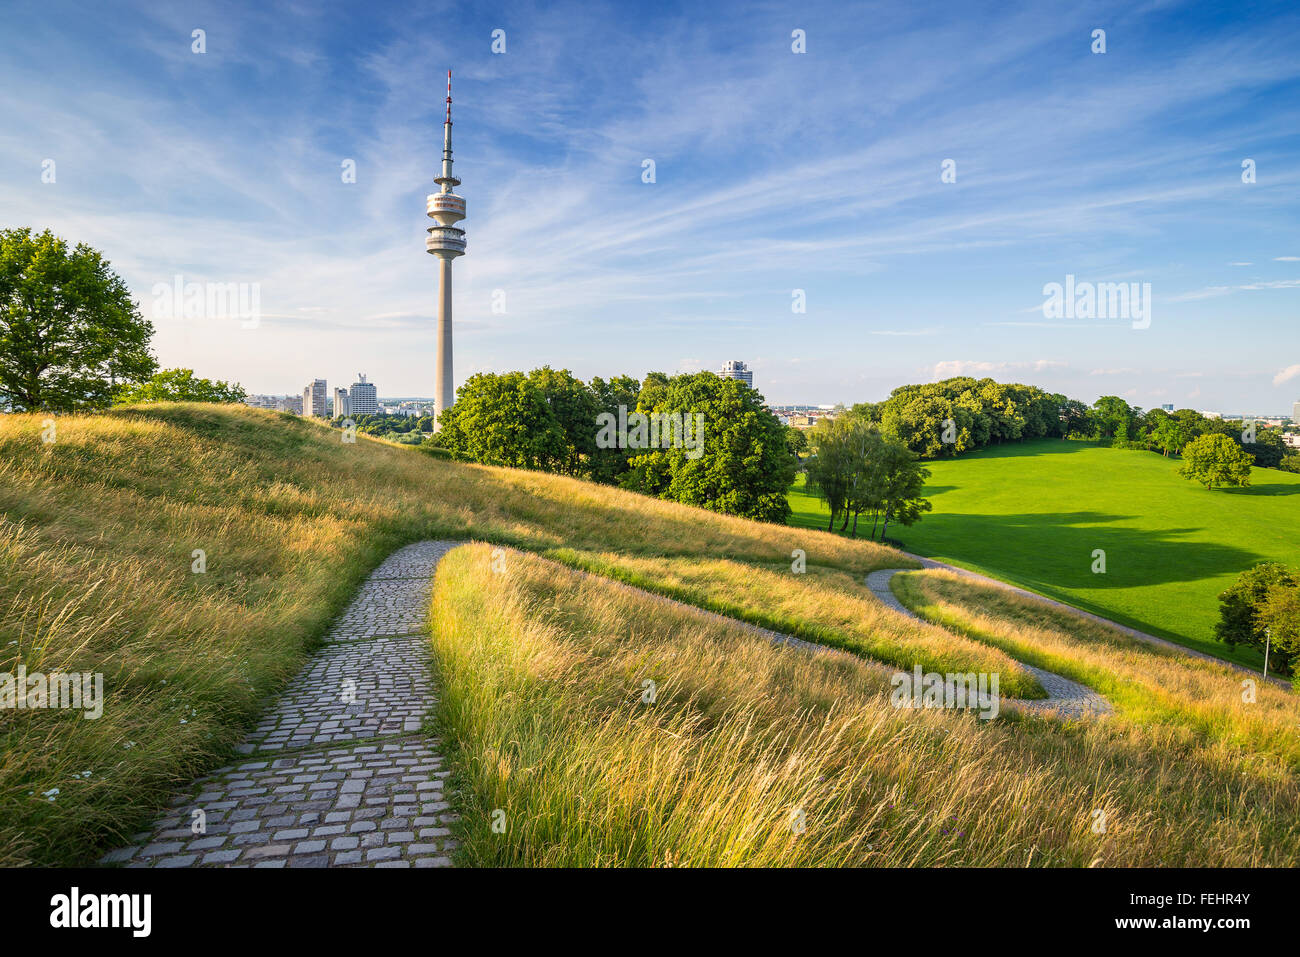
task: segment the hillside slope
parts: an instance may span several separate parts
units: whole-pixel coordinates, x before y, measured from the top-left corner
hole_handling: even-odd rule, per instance
[[[86,862],[146,821],[167,788],[217,764],[251,723],[263,698],[282,686],[364,576],[395,547],[423,538],[480,539],[542,552],[561,548],[680,560],[698,557],[788,569],[793,548],[806,549],[810,568],[855,578],[898,559],[883,548],[779,526],[762,525],[556,476],[450,463],[365,437],[342,445],[339,433],[295,417],[235,406],[160,404],[57,419],[54,443],[42,442],[42,416],[0,415],[0,672],[103,672],[105,696],[102,716],[91,721],[70,710],[0,710],[0,864]],[[198,549],[207,568],[195,573]]]

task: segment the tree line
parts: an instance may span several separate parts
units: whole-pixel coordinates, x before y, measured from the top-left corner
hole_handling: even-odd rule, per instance
[[[899,442],[923,459],[937,459],[1004,442],[1040,438],[1091,440],[1108,446],[1136,448],[1181,455],[1187,446],[1206,435],[1222,435],[1236,445],[1254,466],[1300,471],[1300,454],[1289,452],[1279,430],[1251,426],[1238,420],[1213,419],[1189,408],[1170,412],[1160,409],[1143,410],[1116,396],[1101,396],[1093,405],[1030,385],[954,376],[938,382],[900,386],[881,402],[855,404],[850,411],[877,425],[885,435]]]
[[[455,404],[443,413],[436,436],[419,447],[433,455],[445,454],[479,463],[545,471],[584,478],[691,505],[768,522],[784,522],[790,513],[787,495],[798,461],[780,421],[765,408],[762,395],[738,380],[722,378],[710,372],[672,375],[652,371],[641,380],[626,375],[582,381],[567,371],[544,367],[527,372],[482,373],[472,376],[457,391]],[[700,415],[705,429],[697,450],[667,441],[649,448],[635,430],[627,430],[613,443],[598,440],[609,417],[625,422],[635,413],[675,421],[693,421]]]

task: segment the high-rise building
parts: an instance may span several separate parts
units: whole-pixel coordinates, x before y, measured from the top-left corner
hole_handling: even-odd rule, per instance
[[[329,417],[329,409],[327,405],[327,382],[323,379],[315,379],[304,388],[303,392],[302,415],[324,418]]]
[[[353,384],[349,393],[350,407],[349,414],[374,414],[379,411],[376,387],[367,381],[365,374],[358,373],[359,381]]]
[[[1300,400],[1293,403],[1293,407],[1291,417],[1293,423],[1300,423]]]
[[[427,196],[427,215],[438,224],[427,228],[426,252],[439,257],[439,287],[435,381],[435,430],[440,413],[451,407],[454,399],[452,343],[452,260],[466,252],[465,231],[453,225],[466,217],[465,200],[454,193],[452,189],[462,182],[452,174],[451,70],[448,70],[446,108],[441,175],[434,180],[441,186],[440,192]]]
[[[736,360],[730,360],[724,364],[723,368],[718,374],[724,378],[728,378],[739,379],[749,386],[753,387],[753,371],[748,369],[745,362]]]
[[[1171,413],[1176,409],[1172,403],[1166,403],[1161,405],[1161,409],[1166,412]]]
[[[351,414],[350,404],[348,390],[341,388],[335,388],[333,396],[333,418],[342,418]]]

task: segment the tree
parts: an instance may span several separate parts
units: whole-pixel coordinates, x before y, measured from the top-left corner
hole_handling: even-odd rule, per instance
[[[693,422],[702,415],[703,433],[690,443],[661,443],[632,457],[622,483],[625,487],[686,504],[763,521],[784,522],[789,514],[787,491],[795,474],[795,457],[790,453],[780,421],[763,407],[763,395],[738,380],[722,378],[711,372],[675,376],[662,387],[648,376],[638,400],[638,412],[682,417],[683,422]]]
[[[785,426],[785,433],[787,446],[792,454],[797,457],[802,453],[807,451],[809,447],[808,439],[804,430],[791,426]]]
[[[1110,438],[1120,441],[1126,441],[1130,438],[1133,425],[1134,411],[1124,400],[1116,396],[1102,396],[1093,405],[1092,421],[1097,438]]]
[[[1292,673],[1294,663],[1300,656],[1300,588],[1295,585],[1275,584],[1268,588],[1257,612],[1258,625],[1266,634],[1270,666],[1284,674]]]
[[[636,410],[641,389],[641,381],[626,375],[612,377],[607,380],[597,377],[592,378],[589,386],[596,401],[597,414],[608,414],[618,420],[621,408],[625,413]],[[589,460],[588,473],[594,481],[615,485],[628,470],[629,449],[621,447],[600,448],[598,443]]]
[[[920,465],[915,456],[903,446],[887,441],[882,448],[882,459],[880,466],[883,482],[880,497],[882,504],[884,524],[881,529],[881,541],[885,540],[891,520],[907,526],[914,524],[924,512],[932,510],[932,504],[921,496],[924,483],[931,473]]]
[[[108,406],[116,383],[146,379],[158,366],[149,351],[153,325],[140,315],[125,284],[99,252],[82,243],[70,251],[66,242],[47,230],[35,236],[30,228],[0,230],[0,397],[15,411],[47,410],[60,411]]]
[[[1175,419],[1167,417],[1155,425],[1150,436],[1152,442],[1166,457],[1172,452],[1177,453],[1187,441],[1182,427]]]
[[[215,403],[238,403],[246,400],[246,391],[237,383],[232,385],[224,381],[195,378],[192,369],[168,369],[156,373],[146,381],[122,386],[113,397],[114,405],[167,401],[210,402]]]
[[[455,454],[480,463],[530,469],[554,470],[569,459],[567,438],[538,385],[519,371],[503,374],[481,373],[470,377],[458,390],[455,405],[443,412],[439,434],[442,447]]]
[[[1290,453],[1283,457],[1278,466],[1280,470],[1296,473],[1300,473],[1300,453]]]
[[[1287,452],[1287,448],[1284,442],[1280,431],[1269,429],[1260,429],[1255,433],[1253,442],[1242,442],[1243,448],[1251,456],[1255,466],[1273,468],[1279,467]],[[1240,432],[1236,435],[1240,439]]]
[[[1222,485],[1249,486],[1252,460],[1231,438],[1222,434],[1206,434],[1187,444],[1183,450],[1183,464],[1179,470],[1180,475],[1203,484],[1209,490]]]
[[[586,384],[572,376],[568,370],[554,370],[547,366],[529,373],[528,380],[537,386],[565,437],[566,452],[556,470],[568,475],[581,475],[586,473],[590,460],[596,449],[596,417],[600,409],[596,396]]]
[[[852,449],[846,429],[841,425],[837,428],[837,420],[821,420],[812,430],[811,444],[816,452],[806,465],[806,487],[827,504],[830,514],[827,531],[833,530],[835,518],[840,515],[846,504],[853,479]]]
[[[1215,637],[1231,646],[1237,644],[1256,645],[1262,649],[1264,640],[1264,624],[1260,621],[1259,612],[1270,590],[1277,586],[1293,588],[1300,583],[1284,564],[1273,562],[1264,562],[1242,572],[1235,583],[1218,596],[1220,603],[1220,617],[1215,627]]]
[[[1091,435],[1094,430],[1091,410],[1086,404],[1078,400],[1069,399],[1063,403],[1060,410],[1061,434],[1064,439],[1072,435],[1083,436]]]

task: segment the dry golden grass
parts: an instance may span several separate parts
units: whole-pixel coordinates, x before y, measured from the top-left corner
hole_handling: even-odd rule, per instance
[[[918,663],[926,671],[999,673],[1001,695],[1017,698],[1047,698],[1038,680],[1004,652],[937,627],[924,625],[879,603],[858,576],[810,563],[802,574],[793,574],[789,561],[768,567],[722,559],[638,557],[564,549],[547,551],[546,557],[713,611],[909,670]]]
[[[800,546],[818,554],[822,563],[857,575],[895,563],[887,549],[816,533],[731,518],[562,477],[446,462],[364,436],[353,446],[340,443],[340,434],[300,418],[236,406],[157,404],[89,416],[57,416],[55,443],[42,444],[42,415],[0,415],[0,673],[20,665],[105,673],[104,717],[91,721],[67,711],[0,711],[0,865],[88,863],[148,822],[171,787],[219,764],[253,721],[265,697],[279,690],[367,574],[391,549],[425,538],[478,538],[536,550],[571,547],[647,555],[711,556],[770,564]],[[207,573],[191,573],[194,548],[207,552]]]
[[[1029,663],[1080,681],[1107,696],[1117,708],[1116,723],[1133,728],[1164,727],[1182,750],[1218,749],[1251,755],[1261,774],[1300,774],[1300,700],[1289,691],[1225,665],[1145,643],[1098,622],[991,585],[985,585],[948,571],[907,572],[892,579],[900,600],[927,619],[1008,652]]]
[[[1295,866],[1300,860],[1300,791],[1278,761],[1219,742],[1194,742],[1175,725],[1111,720],[1070,723],[1013,715],[988,723],[966,713],[894,710],[881,671],[854,659],[778,647],[742,628],[532,556],[511,553],[504,574],[493,574],[487,546],[455,549],[441,564],[433,598],[433,642],[441,686],[439,718],[459,785],[462,862],[486,866],[1115,865]],[[647,679],[656,683],[654,704],[641,702]],[[491,829],[496,810],[504,811],[505,833]],[[1096,810],[1105,812],[1104,833],[1093,831]]]

